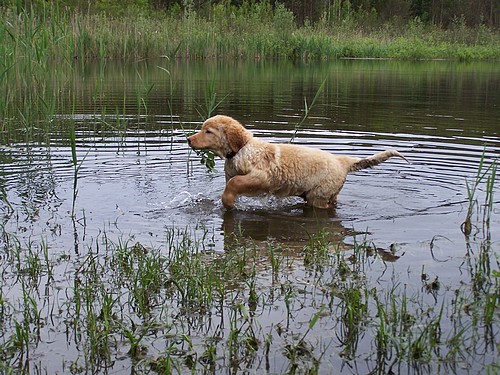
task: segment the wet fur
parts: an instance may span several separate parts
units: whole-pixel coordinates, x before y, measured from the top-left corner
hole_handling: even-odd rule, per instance
[[[226,208],[233,208],[237,196],[242,195],[252,196],[262,194],[273,194],[279,196],[300,196],[310,205],[319,208],[328,208],[335,204],[339,193],[344,184],[348,173],[374,167],[392,157],[399,157],[405,159],[400,153],[394,150],[383,151],[367,158],[359,158],[347,156],[335,156],[323,150],[290,144],[274,144],[256,138],[236,120],[228,116],[218,115],[207,119],[198,133],[189,137],[188,142],[193,149],[207,149],[225,159],[226,187],[222,195],[222,202]]]

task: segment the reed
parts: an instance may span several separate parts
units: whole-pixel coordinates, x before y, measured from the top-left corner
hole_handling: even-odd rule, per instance
[[[325,78],[320,85],[314,96],[311,101],[309,105],[307,99],[308,98],[304,98],[304,110],[303,114],[298,122],[294,127],[294,131],[289,142],[292,143],[294,140],[298,132],[309,115],[311,110],[313,107],[316,101],[323,90],[326,83],[327,79]]]
[[[98,13],[82,13],[77,10],[63,10],[53,3],[40,9],[34,6],[16,9],[8,8],[0,13],[3,20],[0,32],[7,62],[0,71],[8,70],[17,57],[22,56],[33,58],[32,63],[41,67],[54,59],[70,63],[75,60],[82,61],[93,59],[104,62],[110,59],[133,60],[163,56],[192,58],[246,58],[327,59],[344,57],[407,58],[448,58],[464,60],[498,58],[498,48],[497,33],[482,26],[472,30],[463,25],[447,30],[430,27],[414,21],[402,26],[387,24],[368,33],[356,24],[337,25],[319,22],[315,25],[295,26],[293,14],[280,4],[273,8],[269,4],[256,2],[245,9],[233,7],[227,3],[213,4],[209,18],[195,13],[181,17],[175,12],[145,15],[111,17]]]
[[[75,208],[76,200],[78,193],[78,174],[80,167],[78,163],[76,147],[76,137],[75,130],[74,126],[71,126],[69,134],[70,138],[71,160],[73,165],[73,185],[72,208],[71,215],[74,219],[75,215]]]
[[[210,80],[207,85],[207,90],[205,90],[205,100],[204,104],[199,104],[196,110],[202,121],[203,121],[211,117],[217,109],[227,97],[229,94],[217,101],[217,93],[214,80]],[[201,164],[205,165],[210,172],[215,172],[215,155],[212,151],[208,150],[194,150],[195,153],[200,159]]]
[[[466,180],[466,184],[468,201],[468,206],[466,216],[464,221],[461,225],[461,229],[465,236],[470,236],[475,227],[479,231],[478,225],[473,222],[474,217],[476,214],[478,221],[481,220],[484,233],[489,237],[489,225],[493,207],[494,185],[496,178],[497,164],[497,160],[495,159],[487,166],[486,151],[485,149],[479,161],[479,163],[475,177],[472,183]],[[479,206],[478,194],[483,184],[484,185],[485,193],[484,202],[484,206]]]
[[[158,372],[171,373],[232,371],[309,373],[327,373],[343,365],[355,367],[367,362],[371,373],[392,373],[402,370],[416,373],[441,371],[444,362],[453,366],[468,366],[473,371],[494,373],[497,369],[498,339],[499,278],[497,249],[489,228],[495,210],[496,160],[490,162],[483,154],[473,181],[467,181],[468,210],[462,227],[467,237],[464,261],[457,269],[461,279],[447,284],[426,268],[415,272],[403,272],[386,264],[367,235],[354,237],[349,250],[343,251],[328,233],[318,230],[299,252],[270,238],[264,245],[254,243],[237,230],[226,241],[223,252],[213,252],[207,228],[166,229],[162,246],[155,248],[121,236],[116,239],[104,232],[81,253],[58,254],[55,261],[45,239],[32,238],[25,244],[1,224],[0,244],[4,255],[0,260],[0,273],[3,282],[0,288],[0,373],[26,372],[25,365],[48,360],[43,355],[51,348],[47,338],[54,332],[66,332],[57,344],[78,348],[78,353],[69,359],[70,365],[60,371],[100,373],[118,371],[122,363],[136,373]],[[67,135],[73,170],[73,198],[71,215],[74,220],[80,167],[85,159],[78,156],[77,131],[70,120]],[[34,97],[21,103],[27,107],[18,114],[25,119],[23,125],[33,138],[38,129],[29,122],[36,117]],[[119,108],[114,121],[103,115],[100,122],[114,134],[125,134],[127,127]],[[59,99],[55,90],[43,90],[42,116],[51,117]],[[152,88],[146,77],[141,77],[135,104],[147,113],[147,98]],[[218,103],[215,86],[208,90],[206,105],[207,116]],[[2,199],[8,221],[14,214],[14,207],[3,192]],[[304,103],[308,114],[321,89],[310,104]],[[31,63],[38,64],[36,50]],[[11,106],[3,113],[10,117]],[[38,83],[32,87],[47,87]]]

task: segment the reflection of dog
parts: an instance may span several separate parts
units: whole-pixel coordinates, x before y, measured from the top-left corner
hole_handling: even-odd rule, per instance
[[[348,173],[375,166],[394,156],[405,159],[400,153],[394,150],[384,151],[364,159],[346,156],[335,156],[325,151],[291,144],[272,144],[256,138],[237,121],[231,117],[219,115],[206,120],[198,133],[188,138],[189,145],[194,149],[208,149],[225,159],[226,188],[222,196],[222,201],[225,207],[230,208],[234,206],[235,199],[239,195],[255,195],[263,193],[268,193],[280,196],[300,196],[311,206],[322,208],[329,208],[336,202],[337,196],[345,181]]]
[[[345,238],[363,238],[369,233],[355,231],[344,226],[333,210],[324,211],[316,210],[304,206],[302,211],[296,209],[285,214],[281,212],[270,213],[264,210],[260,211],[242,211],[228,210],[224,213],[222,228],[224,235],[224,250],[229,253],[237,246],[249,240],[254,249],[259,251],[260,261],[267,264],[268,251],[272,247],[279,250],[281,254],[294,258],[302,259],[304,255],[304,249],[310,246],[318,246],[315,241],[319,241],[333,251],[348,251],[356,247]],[[364,250],[367,256],[374,257],[376,252],[384,262],[396,262],[404,253],[399,254],[399,244],[393,244],[387,249],[376,247],[372,244],[368,244]]]
[[[291,255],[300,257],[304,248],[315,238],[324,238],[329,247],[333,250],[347,250],[352,247],[344,242],[345,238],[363,234],[354,231],[343,226],[342,221],[337,218],[334,210],[315,210],[306,206],[295,206],[295,209],[287,212],[263,210],[246,211],[242,210],[228,210],[224,212],[222,227],[224,235],[224,248],[227,252],[237,243],[248,241],[257,249],[265,253],[272,244]]]

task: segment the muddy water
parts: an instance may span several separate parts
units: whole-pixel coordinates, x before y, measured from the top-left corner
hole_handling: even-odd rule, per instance
[[[262,247],[270,240],[291,251],[300,251],[313,233],[327,232],[339,247],[348,248],[356,241],[368,239],[400,273],[426,271],[440,276],[442,281],[457,282],[457,266],[463,261],[467,241],[461,230],[468,206],[466,181],[473,182],[484,153],[486,167],[500,154],[500,67],[492,63],[465,64],[441,62],[345,61],[320,64],[305,64],[258,62],[234,64],[213,62],[172,62],[160,61],[123,66],[89,66],[77,71],[68,83],[68,101],[53,118],[53,129],[28,142],[22,132],[0,148],[0,175],[3,199],[0,212],[4,230],[26,241],[43,238],[51,254],[83,254],[105,237],[130,239],[148,246],[164,246],[166,233],[172,228],[186,229],[203,238],[206,247],[223,253],[227,242],[236,231]],[[224,211],[219,198],[224,186],[223,161],[216,160],[216,172],[209,172],[185,143],[186,134],[199,127],[211,97],[218,106],[214,112],[234,116],[258,136],[273,142],[289,142],[304,114],[305,100],[309,107],[324,79],[326,84],[295,135],[294,143],[325,149],[332,153],[364,157],[387,148],[395,148],[404,154],[411,163],[393,159],[374,169],[349,175],[335,210],[314,210],[306,207],[299,198],[240,198],[234,211]],[[77,191],[74,207],[76,220],[71,220],[75,173],[66,129],[71,123],[76,127]],[[497,197],[490,223],[489,234],[494,248],[498,249],[500,218]],[[480,222],[475,222],[474,233],[483,235]],[[481,185],[478,194],[480,205],[484,199],[484,189]]]

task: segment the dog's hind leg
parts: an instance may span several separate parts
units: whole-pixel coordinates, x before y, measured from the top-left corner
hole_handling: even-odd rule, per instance
[[[308,193],[305,197],[306,203],[310,206],[312,206],[318,208],[326,209],[332,207],[331,201],[332,200],[325,197],[316,195],[317,194]]]

